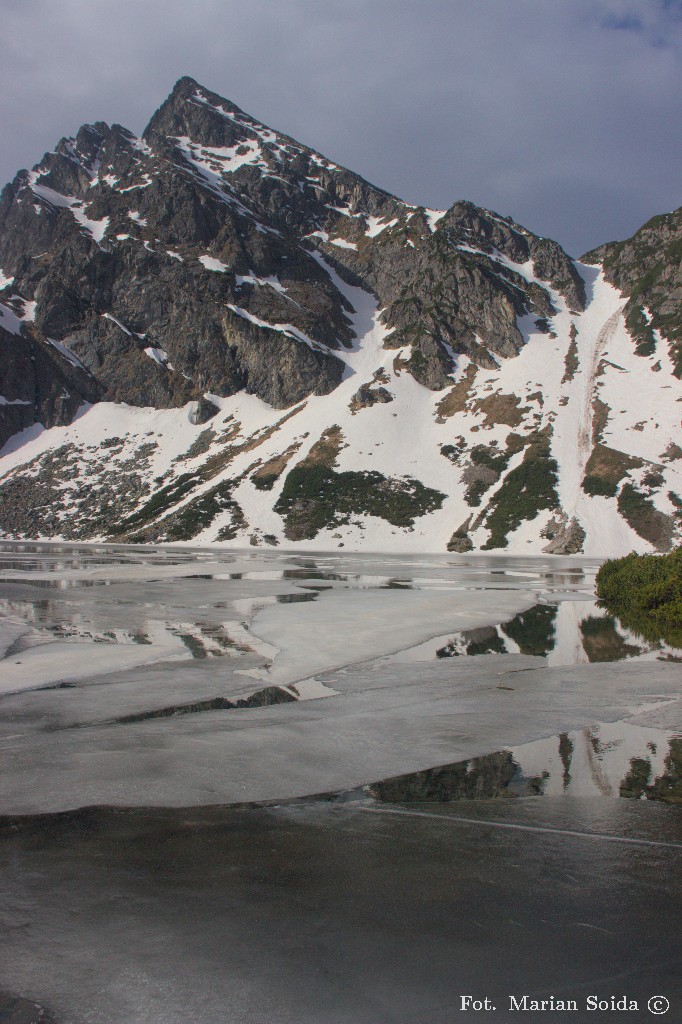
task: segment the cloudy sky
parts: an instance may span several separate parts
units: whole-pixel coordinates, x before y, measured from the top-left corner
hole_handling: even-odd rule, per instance
[[[81,123],[98,119],[119,122],[139,133],[180,76],[188,74],[270,125],[293,136],[411,202],[442,209],[462,197],[511,216],[538,233],[554,237],[575,255],[605,240],[626,237],[650,216],[681,205],[682,131],[682,0],[185,0],[0,0],[3,43],[0,65],[0,182],[10,181],[17,169],[34,164],[63,135],[74,134]]]

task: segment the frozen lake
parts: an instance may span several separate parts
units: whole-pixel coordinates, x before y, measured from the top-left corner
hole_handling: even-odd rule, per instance
[[[60,1024],[170,1022],[443,1022],[457,1019],[459,994],[545,993],[580,999],[591,992],[673,992],[682,827],[680,807],[659,802],[678,786],[682,727],[681,651],[634,636],[593,601],[596,561],[582,558],[325,555],[7,542],[0,545],[0,709],[3,920],[0,988],[51,1008]],[[31,1006],[0,997],[0,1021],[31,1021]]]

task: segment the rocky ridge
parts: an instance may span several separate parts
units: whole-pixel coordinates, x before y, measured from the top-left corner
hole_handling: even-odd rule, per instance
[[[680,535],[679,360],[679,213],[654,220],[628,242],[601,247],[576,264],[556,243],[463,200],[443,212],[410,206],[285,135],[275,132],[189,78],[183,78],[138,139],[119,125],[89,124],[4,188],[0,203],[0,441],[7,441],[0,470],[0,528],[6,535],[64,537],[374,546],[459,551],[508,547],[556,552],[666,549]]]
[[[668,340],[676,377],[682,377],[682,208],[675,211],[652,218],[629,239],[622,242],[607,243],[583,256],[584,262],[602,265],[606,279],[621,290],[629,298],[624,312],[628,329],[638,344],[637,350],[643,355],[651,354],[656,344],[656,332]]]

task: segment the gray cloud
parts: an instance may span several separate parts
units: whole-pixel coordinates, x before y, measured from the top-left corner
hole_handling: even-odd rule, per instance
[[[269,124],[296,137],[410,201],[441,208],[462,197],[508,214],[535,231],[556,238],[575,254],[605,240],[628,236],[649,216],[680,205],[681,140],[679,131],[682,4],[677,0],[403,0],[153,0],[0,0],[5,50],[0,68],[2,141],[0,180],[9,180],[18,168],[35,163],[62,135],[73,134],[82,122],[100,119],[119,122],[139,132],[180,75],[189,74]]]

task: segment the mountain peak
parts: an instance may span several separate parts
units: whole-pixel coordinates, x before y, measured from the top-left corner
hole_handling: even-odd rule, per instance
[[[182,76],[175,84],[163,106],[167,104],[175,105],[194,100],[207,102],[212,105],[223,106],[230,111],[239,110],[230,100],[206,88],[190,76]]]
[[[227,109],[243,112],[228,98],[209,89],[190,76],[182,76],[175,84],[172,89],[167,101],[174,100],[184,100],[191,99],[198,95],[210,103],[220,105],[225,105]]]
[[[39,420],[47,429],[39,440],[18,439],[10,473],[0,483],[0,530],[20,535],[139,540],[178,540],[382,544],[455,551],[498,548],[610,553],[631,547],[664,549],[682,535],[678,387],[677,221],[671,216],[655,219],[630,242],[595,254],[604,271],[574,265],[558,244],[465,200],[444,211],[408,205],[298,141],[276,132],[185,75],[155,113],[142,139],[100,122],[85,126],[2,193],[0,211],[0,443]],[[69,441],[49,428],[70,424]],[[93,479],[101,482],[95,509],[91,497]],[[158,430],[160,408],[171,429]]]
[[[249,118],[240,108],[229,100],[207,89],[189,76],[184,76],[176,82],[171,92],[152,117],[143,134],[144,139],[150,139],[154,136],[187,135],[208,143],[224,130],[225,116],[236,115],[245,118]]]
[[[186,95],[193,90],[201,88],[200,84],[190,76],[182,76],[177,81],[171,91],[170,96],[179,96]]]

